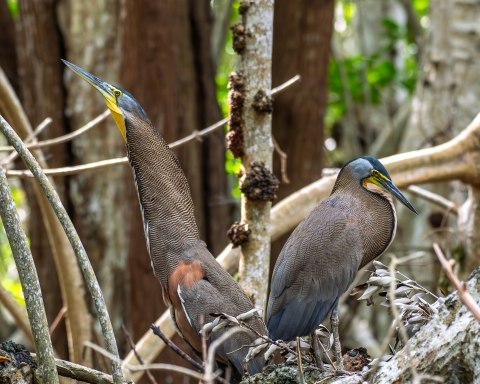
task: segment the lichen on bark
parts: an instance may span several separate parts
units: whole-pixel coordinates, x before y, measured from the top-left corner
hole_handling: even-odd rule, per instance
[[[256,93],[260,88],[268,92],[271,88],[271,79],[273,32],[273,12],[274,0],[261,0],[246,3],[241,7],[242,20],[245,30],[245,48],[241,56],[240,68],[244,75],[245,89],[245,98],[242,116],[244,121],[242,165],[246,174],[251,171],[253,163],[263,163],[267,169],[272,170],[273,143],[271,135],[271,115],[267,113],[258,113],[252,105]],[[262,308],[266,308],[270,257],[270,217],[271,201],[252,200],[242,194],[242,223],[248,223],[251,233],[247,242],[242,245],[242,251],[239,268],[239,282],[255,305]]]

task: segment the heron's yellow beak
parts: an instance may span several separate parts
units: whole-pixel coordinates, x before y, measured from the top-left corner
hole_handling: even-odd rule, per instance
[[[127,143],[125,121],[124,116],[117,104],[117,97],[122,97],[122,92],[113,86],[103,81],[77,66],[63,59],[61,60],[75,73],[96,89],[101,93],[120,131],[125,142]]]

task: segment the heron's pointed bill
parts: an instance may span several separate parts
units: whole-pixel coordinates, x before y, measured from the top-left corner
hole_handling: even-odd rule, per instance
[[[94,76],[86,71],[75,65],[67,61],[62,59],[65,65],[71,69],[72,71],[91,85],[101,93],[105,100],[106,104],[110,111],[126,143],[126,130],[124,118],[123,114],[118,106],[115,94],[116,88],[109,84]]]
[[[393,195],[402,203],[413,212],[418,215],[417,211],[415,209],[407,199],[393,183],[392,181],[388,180],[380,180],[381,186]]]

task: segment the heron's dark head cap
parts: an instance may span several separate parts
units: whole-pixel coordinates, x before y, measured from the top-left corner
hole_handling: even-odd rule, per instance
[[[107,105],[126,143],[127,142],[126,133],[126,127],[125,120],[132,114],[148,119],[143,109],[135,98],[131,94],[119,87],[110,84],[98,78],[79,67],[63,59],[61,60],[76,74],[82,78],[100,92],[104,98]]]
[[[388,172],[382,164],[376,158],[369,156],[362,156],[364,157],[355,158],[344,165],[339,174],[337,179],[339,179],[343,176],[351,177],[366,189],[377,194],[382,194],[386,191],[393,195],[413,212],[417,214],[416,210],[394,184]]]

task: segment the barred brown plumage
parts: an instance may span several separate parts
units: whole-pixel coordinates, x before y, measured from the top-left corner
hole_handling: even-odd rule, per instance
[[[394,238],[396,229],[396,214],[392,199],[387,191],[394,195],[411,210],[416,213],[412,206],[391,181],[387,171],[379,161],[371,157],[363,157],[352,160],[343,167],[338,176],[330,197],[322,201],[298,226],[287,241],[277,260],[272,277],[271,288],[267,311],[267,328],[271,337],[276,340],[293,340],[299,336],[311,335],[328,314],[332,310],[332,324],[336,340],[335,344],[339,349],[337,308],[339,298],[348,288],[353,281],[358,270],[383,253]],[[336,350],[337,361],[341,367],[341,352]]]
[[[152,262],[153,269],[163,289],[164,299],[170,308],[174,323],[180,335],[200,354],[200,321],[211,322],[213,318],[210,313],[226,313],[235,316],[253,309],[252,302],[238,284],[218,263],[200,239],[194,215],[194,208],[187,180],[176,157],[153,125],[140,105],[128,92],[104,82],[71,63],[65,62],[72,70],[101,92],[106,101],[125,140],[129,161],[132,167],[143,216],[146,241]],[[223,363],[231,363],[239,373],[243,375],[243,360],[248,351],[247,346],[255,339],[244,333],[236,333],[217,350],[217,360]],[[264,360],[261,356],[248,364],[248,373],[253,374],[262,371]],[[265,334],[265,327],[260,317],[254,317],[247,322],[261,333]],[[209,343],[221,336],[229,327],[210,335]],[[119,120],[119,112],[123,117],[123,121]]]

